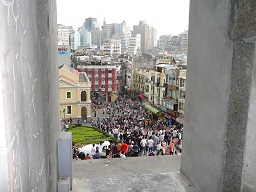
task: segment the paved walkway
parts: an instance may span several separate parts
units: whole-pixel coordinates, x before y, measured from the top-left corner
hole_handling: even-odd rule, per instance
[[[196,192],[183,175],[179,172],[180,166],[180,156],[167,156],[141,157],[136,157],[124,159],[114,159],[82,160],[73,161],[73,192],[107,192],[111,191],[116,192],[187,192]]]

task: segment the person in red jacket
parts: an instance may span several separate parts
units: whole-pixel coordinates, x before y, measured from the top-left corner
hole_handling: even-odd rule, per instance
[[[121,150],[127,157],[128,149],[128,144],[127,144],[123,141],[121,145]]]

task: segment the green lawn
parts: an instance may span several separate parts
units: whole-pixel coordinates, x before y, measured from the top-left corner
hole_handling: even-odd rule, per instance
[[[67,132],[72,132],[72,141],[76,143],[79,148],[82,142],[85,145],[94,143],[97,144],[102,140],[109,140],[110,138],[108,134],[104,132],[99,131],[94,128],[90,127],[85,127],[80,126],[76,127],[72,127],[68,129],[67,128]]]

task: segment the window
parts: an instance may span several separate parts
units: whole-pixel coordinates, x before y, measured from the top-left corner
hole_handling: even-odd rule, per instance
[[[181,79],[180,83],[180,87],[185,87],[185,79]]]
[[[81,94],[81,101],[87,101],[87,95],[86,91],[82,91]]]
[[[72,106],[67,106],[67,110],[65,111],[67,111],[67,115],[71,115],[72,113]]]
[[[70,91],[69,91],[67,92],[66,93],[66,99],[71,99],[72,97],[72,95]]]
[[[180,103],[179,108],[180,110],[184,110],[184,104],[182,103]]]
[[[180,99],[185,99],[186,92],[184,91],[180,91]]]

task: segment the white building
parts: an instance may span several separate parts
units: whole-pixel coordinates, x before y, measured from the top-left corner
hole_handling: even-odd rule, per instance
[[[132,55],[136,55],[139,54],[140,56],[141,52],[140,54],[141,46],[140,48],[141,44],[141,36],[142,35],[138,34],[134,36],[132,36],[129,38],[128,53]]]
[[[153,27],[146,24],[145,21],[141,21],[140,20],[139,25],[134,25],[133,28],[133,34],[135,35],[140,34],[141,36],[141,50],[142,54],[147,53],[147,50],[154,47],[156,43],[156,31]]]
[[[62,25],[59,24],[58,27],[58,45],[69,45],[69,30],[66,26]]]
[[[106,55],[111,55],[109,56],[117,55],[121,54],[121,40],[117,39],[108,39],[110,40],[105,40],[103,44],[103,51],[104,51]]]
[[[114,24],[115,32],[115,36],[121,40],[121,49],[122,53],[126,53],[128,51],[129,39],[131,36],[131,32],[130,28],[124,20],[122,23],[118,24]]]
[[[187,53],[188,43],[188,31],[184,31],[183,33],[179,34],[180,38],[180,42],[181,50],[186,53]]]
[[[154,27],[150,26],[149,27],[149,48],[152,48],[157,46],[157,31]]]

